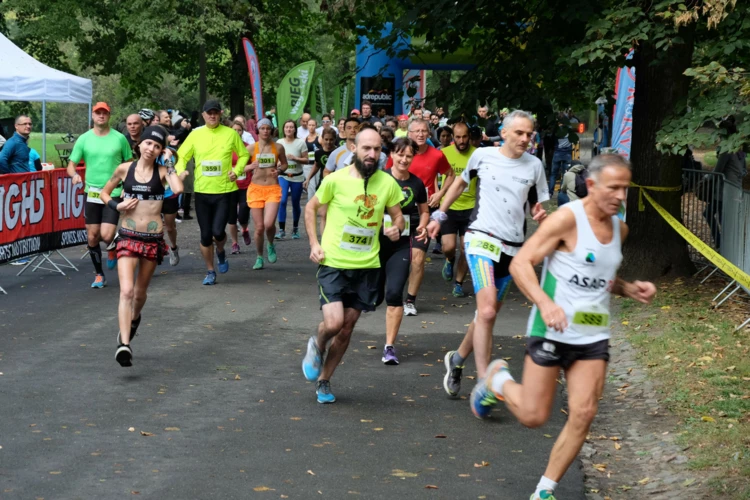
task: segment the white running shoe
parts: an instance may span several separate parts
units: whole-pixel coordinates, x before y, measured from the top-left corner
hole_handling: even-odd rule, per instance
[[[404,304],[404,316],[416,316],[417,314],[417,310],[413,302],[407,302],[405,303]]]

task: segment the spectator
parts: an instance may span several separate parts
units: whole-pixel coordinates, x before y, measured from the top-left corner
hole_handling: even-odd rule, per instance
[[[19,115],[15,120],[15,128],[16,132],[9,138],[0,152],[0,174],[17,173],[29,172],[29,153],[30,149],[27,143],[31,132],[32,124],[31,118],[26,115]]]
[[[43,167],[42,168],[41,158],[37,151],[30,147],[29,154],[29,158],[28,171],[31,172],[41,171]]]
[[[578,161],[573,161],[571,167],[563,176],[560,190],[558,194],[558,206],[562,206],[566,203],[580,199],[576,192],[576,175],[586,169],[585,165]]]
[[[550,197],[553,197],[556,180],[558,173],[562,176],[564,174],[572,160],[572,154],[573,146],[569,139],[569,134],[566,132],[564,136],[560,137],[557,133],[557,142],[555,146],[552,162],[551,172],[549,180],[549,189]],[[558,127],[563,128],[564,126],[562,121],[559,121]],[[561,117],[561,119],[565,117],[564,113]],[[571,120],[570,124],[573,124]]]
[[[451,145],[453,138],[453,133],[451,127],[447,126],[444,126],[437,129],[436,134],[436,139],[438,145],[439,143],[438,149],[442,149]]]

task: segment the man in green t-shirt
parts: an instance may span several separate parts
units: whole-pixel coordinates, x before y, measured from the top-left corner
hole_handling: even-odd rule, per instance
[[[236,202],[233,193],[239,190],[236,181],[245,177],[245,167],[250,156],[241,139],[240,135],[231,128],[221,124],[222,108],[218,100],[207,100],[203,108],[203,115],[205,126],[196,128],[185,140],[178,150],[178,160],[175,166],[176,172],[180,174],[185,171],[190,160],[195,159],[194,183],[195,199],[195,209],[200,231],[200,252],[208,269],[202,285],[215,285],[217,273],[214,268],[214,241],[216,245],[218,269],[221,274],[228,272],[229,263],[226,257],[224,247],[227,237],[225,230],[229,219],[230,210],[237,210]],[[233,151],[237,156],[236,164],[232,167]]]
[[[319,403],[332,403],[336,400],[330,389],[330,379],[347,349],[353,329],[362,311],[374,311],[378,293],[379,266],[379,234],[386,211],[393,222],[392,226],[384,229],[384,235],[396,242],[404,228],[404,220],[400,209],[403,193],[397,182],[389,175],[377,169],[381,148],[381,138],[375,129],[363,129],[356,137],[354,163],[327,176],[306,206],[305,221],[311,249],[310,259],[319,265],[317,274],[323,321],[319,324],[317,334],[309,339],[305,358],[302,363],[303,375],[310,381],[317,381],[317,399]],[[316,215],[322,205],[327,205],[327,221],[321,242],[317,240]],[[323,355],[330,340],[329,352],[323,364]]]
[[[473,179],[447,211],[447,220],[441,225],[442,241],[442,250],[446,258],[442,271],[442,275],[445,280],[450,282],[454,275],[454,265],[456,261],[457,245],[457,233],[460,239],[461,246],[463,250],[464,236],[467,230],[476,201],[476,179]],[[463,173],[472,154],[477,149],[469,143],[469,126],[462,121],[453,125],[453,134],[454,144],[442,149],[457,179]],[[455,276],[455,282],[452,294],[457,297],[465,297],[462,285],[468,270],[466,259],[462,251],[456,267]]]
[[[120,213],[105,205],[100,198],[100,193],[119,165],[132,159],[132,150],[124,135],[109,127],[110,109],[105,102],[97,102],[92,109],[93,128],[80,136],[75,143],[69,159],[67,173],[73,180],[73,184],[81,184],[81,178],[76,171],[76,167],[82,159],[85,164],[85,188],[87,195],[85,210],[85,218],[88,242],[88,251],[97,274],[91,288],[104,288],[106,281],[102,266],[102,253],[100,247],[100,240],[109,245],[107,265],[110,270],[116,266],[116,253],[112,245],[116,232]],[[121,184],[111,194],[112,198],[119,203],[122,190]]]

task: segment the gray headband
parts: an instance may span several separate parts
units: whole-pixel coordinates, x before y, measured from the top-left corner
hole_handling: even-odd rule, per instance
[[[264,125],[269,127],[273,129],[273,125],[271,121],[272,120],[266,119],[268,118],[264,118],[259,121],[258,121],[257,125],[258,129]]]

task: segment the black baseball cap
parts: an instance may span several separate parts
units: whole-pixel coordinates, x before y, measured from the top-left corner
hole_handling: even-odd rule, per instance
[[[219,101],[217,100],[209,100],[207,101],[206,101],[203,107],[203,112],[207,112],[211,110],[213,110],[222,111],[222,107]]]

